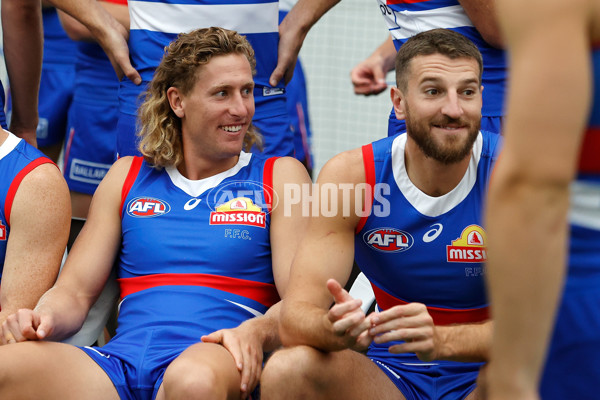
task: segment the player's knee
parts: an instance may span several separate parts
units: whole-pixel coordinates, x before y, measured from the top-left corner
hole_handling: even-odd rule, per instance
[[[327,355],[309,346],[297,346],[275,352],[268,360],[263,371],[261,378],[261,387],[264,394],[265,390],[275,389],[280,386],[284,386],[289,389],[290,382],[294,382],[303,387],[319,387],[322,383],[322,370],[323,364]]]
[[[165,373],[164,382],[165,395],[166,399],[191,399],[222,400],[226,399],[226,391],[222,386],[222,382],[211,367],[191,360],[182,359],[173,361]]]

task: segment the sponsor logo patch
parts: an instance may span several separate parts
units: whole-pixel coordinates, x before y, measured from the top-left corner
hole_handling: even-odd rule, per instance
[[[215,208],[215,211],[211,212],[210,217],[210,225],[247,225],[265,228],[266,224],[266,213],[262,211],[262,208],[254,204],[249,198],[243,197],[237,197]]]
[[[484,262],[487,260],[487,253],[486,248],[487,240],[485,231],[479,225],[470,225],[463,230],[460,237],[457,239],[452,241],[452,244],[447,246],[447,262],[471,262],[475,263]]]
[[[4,225],[0,222],[0,240],[4,241],[7,240],[6,226]]]
[[[377,228],[366,232],[363,236],[363,240],[367,245],[376,250],[384,252],[400,252],[408,250],[412,246],[414,241],[412,236],[408,233],[394,228]]]
[[[139,217],[143,218],[154,217],[163,215],[167,214],[170,210],[170,205],[164,201],[159,199],[148,197],[137,197],[129,202],[126,209],[127,210],[127,214],[133,217]]]
[[[107,173],[111,166],[110,164],[106,164],[91,162],[75,158],[71,159],[71,165],[69,173],[69,178],[72,180],[98,185]]]

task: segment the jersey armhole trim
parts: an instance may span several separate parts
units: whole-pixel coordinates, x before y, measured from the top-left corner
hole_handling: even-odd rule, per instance
[[[272,211],[274,190],[273,185],[273,176],[274,162],[280,157],[272,157],[267,159],[264,165],[263,174],[263,191],[265,199],[265,203],[269,214]]]
[[[123,184],[121,198],[121,218],[124,214],[125,201],[127,196],[136,179],[142,164],[143,158],[138,156],[134,156],[133,160],[125,180]]]
[[[363,163],[365,171],[365,181],[368,188],[370,189],[365,192],[365,196],[364,215],[360,219],[355,229],[355,233],[359,233],[363,228],[366,223],[371,211],[373,205],[375,182],[376,184],[376,178],[373,149],[372,144],[362,146]]]
[[[45,157],[39,157],[28,164],[17,174],[11,183],[8,190],[5,202],[4,213],[6,220],[8,226],[10,226],[10,215],[14,198],[19,187],[23,179],[34,169],[40,165],[48,163],[52,164],[56,166],[54,162],[49,159]]]

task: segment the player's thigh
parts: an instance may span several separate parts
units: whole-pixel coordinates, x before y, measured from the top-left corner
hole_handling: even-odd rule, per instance
[[[166,394],[174,392],[191,391],[200,392],[206,389],[220,393],[227,393],[227,398],[238,398],[240,393],[241,376],[229,351],[220,345],[208,343],[198,343],[189,347],[171,363],[165,372],[163,381],[157,393],[156,400],[164,399]]]
[[[90,400],[107,400],[119,398],[116,389],[107,375],[96,363],[79,348],[67,344],[51,342],[24,342],[15,344],[0,346],[0,399],[17,398],[75,400],[83,399]]]
[[[267,362],[265,372],[270,367],[271,371],[288,370],[287,376],[279,376],[286,381],[293,381],[305,377],[312,381],[311,383],[324,398],[337,398],[347,400],[377,399],[382,400],[404,400],[404,397],[397,387],[373,361],[363,354],[350,350],[331,352],[322,352],[308,346],[297,346],[278,351]]]

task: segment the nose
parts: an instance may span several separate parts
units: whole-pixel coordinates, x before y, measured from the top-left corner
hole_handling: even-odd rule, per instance
[[[445,115],[452,118],[458,118],[463,115],[463,111],[458,94],[455,92],[449,92],[447,96],[445,97],[444,104],[441,111]]]
[[[231,115],[239,117],[245,117],[248,115],[249,111],[248,99],[245,98],[239,93],[231,97],[231,103],[230,101],[229,111]]]

